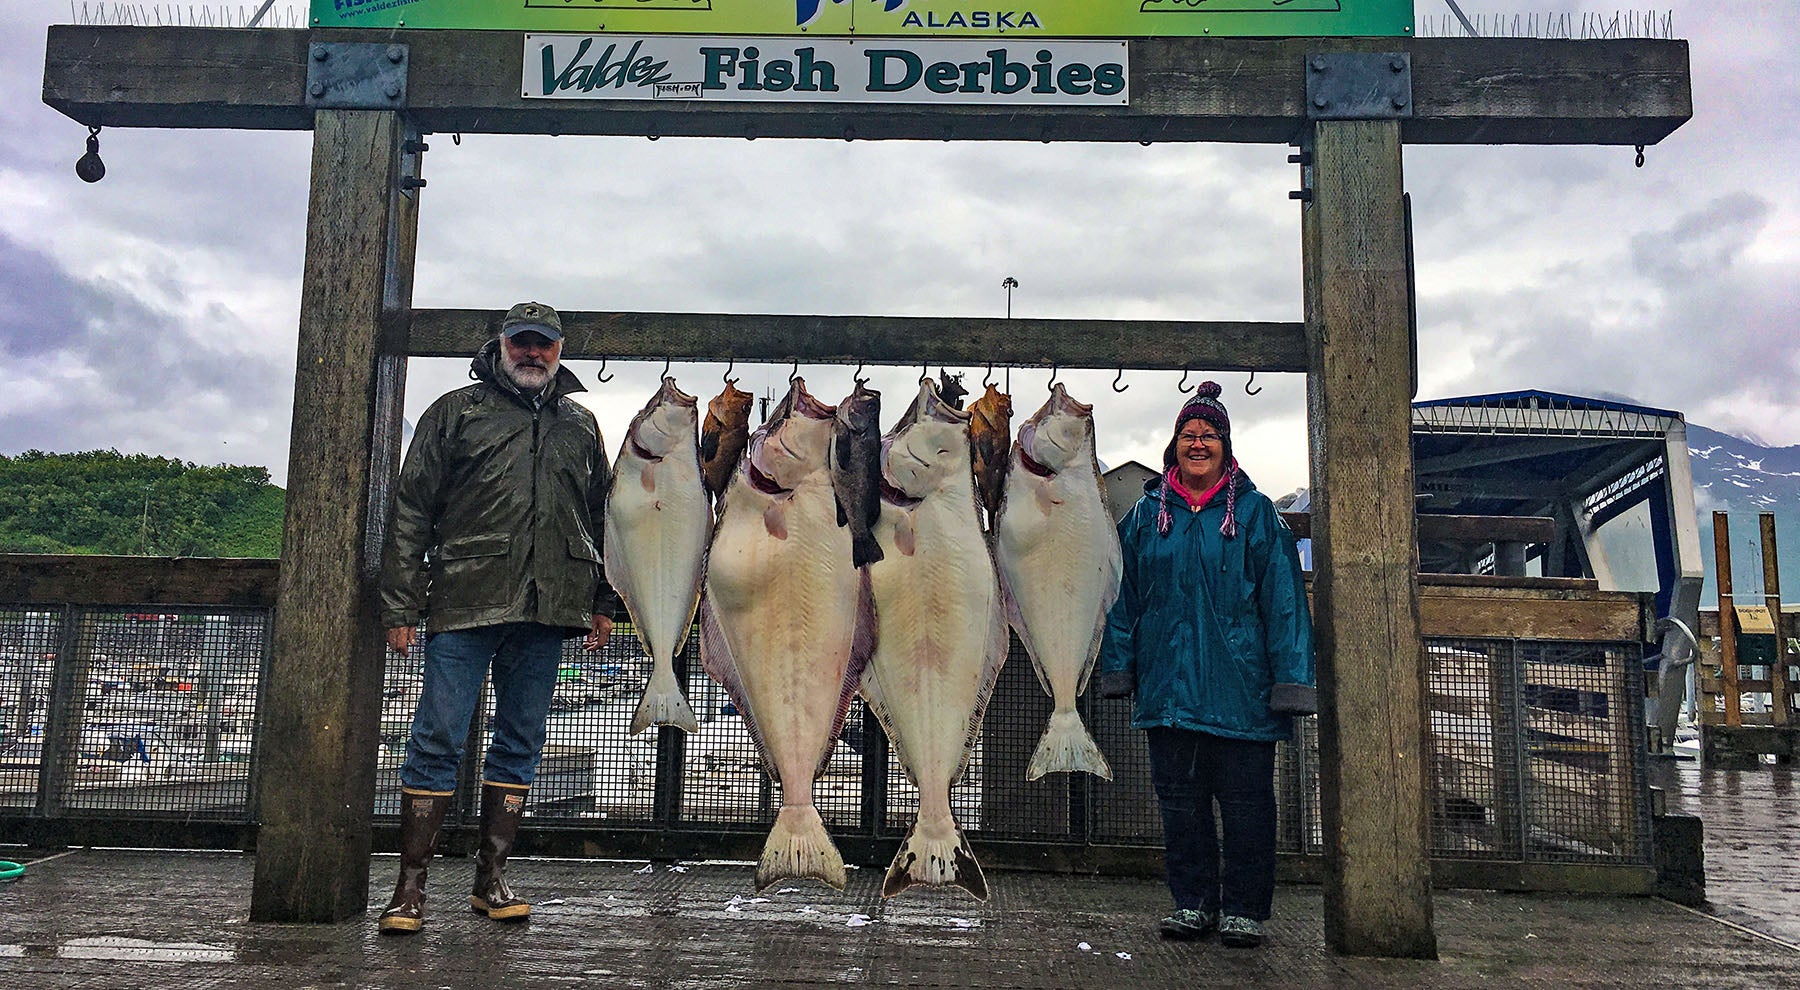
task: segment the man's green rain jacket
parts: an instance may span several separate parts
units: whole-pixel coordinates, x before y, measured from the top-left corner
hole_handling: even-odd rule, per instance
[[[572,371],[561,367],[537,405],[506,378],[499,365],[499,340],[489,341],[473,360],[471,372],[478,382],[442,395],[422,415],[399,477],[380,588],[383,625],[389,628],[424,623],[429,633],[528,621],[566,628],[571,636],[588,630],[596,610],[604,613],[612,599],[601,568],[600,537],[610,469],[595,416],[569,396],[584,389]]]

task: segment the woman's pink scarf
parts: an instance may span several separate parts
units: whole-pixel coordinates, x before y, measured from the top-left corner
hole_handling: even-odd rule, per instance
[[[1163,488],[1157,518],[1158,534],[1167,535],[1171,529],[1172,521],[1167,508],[1167,494],[1172,491],[1182,498],[1193,510],[1198,510],[1210,502],[1223,487],[1226,491],[1227,505],[1220,531],[1226,538],[1235,537],[1237,529],[1235,519],[1235,481],[1240,469],[1234,457],[1217,482],[1197,496],[1180,482],[1178,468],[1172,466],[1165,471]]]

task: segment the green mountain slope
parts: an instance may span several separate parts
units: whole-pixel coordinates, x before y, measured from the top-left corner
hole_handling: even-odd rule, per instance
[[[163,457],[121,454],[115,450],[57,454],[31,450],[12,457],[0,456],[0,552],[267,557],[279,557],[285,492],[270,484],[267,469],[254,466],[202,466]]]

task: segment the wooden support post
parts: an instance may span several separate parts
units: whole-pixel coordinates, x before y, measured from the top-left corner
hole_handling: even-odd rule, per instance
[[[48,699],[39,768],[37,810],[39,815],[48,818],[61,816],[79,753],[92,660],[91,645],[83,634],[89,620],[87,609],[71,606],[63,609],[55,664],[52,673],[52,685]]]
[[[1774,629],[1775,649],[1769,675],[1771,686],[1771,716],[1773,725],[1784,726],[1789,723],[1789,692],[1786,630],[1782,619],[1779,581],[1778,558],[1774,513],[1764,512],[1759,515],[1760,525],[1765,603],[1769,610]]]
[[[1741,694],[1738,686],[1739,672],[1737,657],[1737,620],[1732,590],[1731,555],[1728,514],[1722,511],[1714,511],[1713,524],[1719,622],[1721,669],[1721,692],[1724,696],[1725,725],[1734,727],[1741,726]]]
[[[1493,544],[1494,558],[1494,574],[1500,576],[1526,576],[1526,544],[1513,541],[1498,541]]]
[[[1313,127],[1313,195],[1303,214],[1306,310],[1311,368],[1308,380],[1315,559],[1315,617],[1321,694],[1322,814],[1326,847],[1325,937],[1334,951],[1355,955],[1435,959],[1426,772],[1426,680],[1419,626],[1410,405],[1413,341],[1409,320],[1400,123],[1396,121],[1319,121]]]
[[[384,310],[410,302],[411,218],[397,191],[404,123],[393,111],[327,111],[316,113],[283,548],[264,719],[269,746],[262,752],[264,784],[251,917],[256,922],[334,922],[362,914],[367,905],[375,761],[384,655],[374,593],[398,443],[403,363],[383,341]]]

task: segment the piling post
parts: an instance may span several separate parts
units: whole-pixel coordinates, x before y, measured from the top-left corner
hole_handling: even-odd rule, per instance
[[[375,766],[385,649],[375,595],[399,443],[405,359],[393,344],[396,316],[409,308],[417,191],[399,192],[405,123],[399,112],[382,110],[319,110],[314,117],[312,164],[282,559],[270,653],[264,732],[279,743],[263,749],[262,818],[250,915],[258,922],[334,922],[363,914],[367,906]]]
[[[1777,545],[1774,514],[1770,512],[1759,513],[1765,600],[1774,629],[1775,649],[1769,675],[1771,686],[1771,717],[1773,726],[1785,726],[1789,724],[1790,706],[1786,629],[1782,618]]]
[[[1419,624],[1410,405],[1415,342],[1411,327],[1403,195],[1401,122],[1390,120],[1317,120],[1312,126],[1312,192],[1303,210],[1303,251],[1310,366],[1308,385],[1315,561],[1315,622],[1321,707],[1321,807],[1326,845],[1325,937],[1332,950],[1352,955],[1435,958],[1427,796],[1425,666]]]
[[[1715,576],[1717,581],[1721,668],[1721,690],[1724,695],[1725,725],[1736,728],[1742,724],[1737,653],[1737,622],[1733,594],[1728,513],[1715,510],[1713,517],[1715,560]]]

